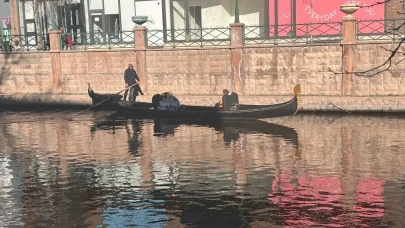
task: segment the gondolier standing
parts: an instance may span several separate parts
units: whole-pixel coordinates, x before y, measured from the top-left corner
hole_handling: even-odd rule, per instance
[[[125,84],[126,88],[140,82],[140,80],[136,72],[133,67],[133,64],[129,64],[127,69],[125,70],[124,75]],[[137,93],[144,95],[139,85],[140,84],[137,84],[129,89],[129,96],[128,100],[131,101],[136,101],[136,96],[140,95]],[[128,90],[126,90],[124,94],[124,99],[125,101],[128,94]]]

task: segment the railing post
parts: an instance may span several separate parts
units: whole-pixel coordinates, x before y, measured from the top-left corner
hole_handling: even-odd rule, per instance
[[[308,26],[308,24],[305,24],[306,28],[306,44],[309,44],[310,42],[310,36]]]
[[[134,29],[134,40],[135,44],[134,44],[136,52],[136,71],[140,79],[140,86],[144,93],[146,94],[147,90],[147,86],[146,79],[147,81],[146,60],[146,55],[147,31],[147,27],[145,26],[135,26]]]
[[[145,26],[135,26],[134,29],[134,44],[136,49],[146,49],[146,41],[145,43],[146,37],[147,27]]]
[[[243,45],[243,33],[244,25],[246,24],[240,23],[232,23],[231,25],[230,23],[231,33],[231,58],[232,70],[233,76],[232,74],[233,90],[237,93],[242,93],[243,91],[243,80],[241,74],[241,69]]]
[[[107,32],[108,45],[108,49],[111,50],[111,39],[109,34]]]
[[[355,68],[355,59],[356,37],[356,24],[357,18],[352,15],[353,13],[357,11],[359,7],[354,4],[345,4],[340,6],[341,11],[347,15],[343,17],[342,22],[342,32],[343,40],[341,41],[342,49],[342,70],[343,74],[342,81],[342,95],[353,95],[354,91],[353,87],[354,77],[353,79]]]
[[[200,28],[200,43],[201,41],[200,47],[203,47],[203,38],[204,40],[203,35],[203,30],[204,29]]]
[[[60,54],[61,50],[60,45],[60,37],[61,33],[60,29],[55,31],[49,31],[50,46],[51,60],[52,70],[53,90],[53,94],[62,94],[63,90],[62,89],[62,80],[61,63]]]
[[[239,48],[243,46],[243,29],[245,24],[241,23],[232,23],[231,25],[230,23],[231,33],[231,47],[234,48]]]
[[[59,52],[61,50],[60,47],[60,38],[61,32],[60,30],[56,30],[56,31],[51,30],[50,32],[49,30],[50,50],[52,52]]]
[[[84,33],[85,38],[84,41],[84,50],[87,50],[87,33]]]

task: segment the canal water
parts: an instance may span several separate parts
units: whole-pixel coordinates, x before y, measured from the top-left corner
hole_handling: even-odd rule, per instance
[[[222,126],[212,126],[196,123],[156,122],[149,120],[130,120],[112,116],[109,112],[89,111],[71,121],[66,120],[78,113],[73,111],[21,111],[1,110],[0,118],[0,227],[346,227],[405,227],[405,118],[380,116],[305,115],[271,119],[259,123],[233,124]]]

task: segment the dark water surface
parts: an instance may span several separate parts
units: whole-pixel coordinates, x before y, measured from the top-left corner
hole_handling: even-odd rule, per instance
[[[0,227],[249,227],[405,227],[405,118],[391,117],[350,117],[303,115],[267,120],[278,125],[267,123],[220,127],[170,123],[155,123],[149,120],[110,119],[107,112],[88,112],[71,121],[65,120],[78,112],[71,111],[1,111],[0,112]]]

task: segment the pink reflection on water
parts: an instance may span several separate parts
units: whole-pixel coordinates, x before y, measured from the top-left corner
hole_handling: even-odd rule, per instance
[[[277,174],[272,184],[272,193],[268,194],[268,199],[277,204],[283,204],[288,203],[295,202],[302,206],[312,206],[319,205],[332,204],[340,199],[342,195],[342,191],[340,179],[333,177],[324,177],[308,178],[304,177],[296,179],[297,183],[295,184],[292,183],[293,179],[291,177],[291,171],[287,170],[278,176]]]
[[[339,207],[338,202],[342,195],[342,191],[340,179],[335,177],[308,177],[292,178],[292,170],[285,170],[279,176],[276,172],[275,179],[272,184],[272,193],[268,194],[268,199],[277,204],[287,213],[284,227],[309,227],[318,224],[314,219],[312,214],[324,212],[327,216],[335,207]],[[330,219],[334,216],[330,215]]]
[[[336,177],[311,177],[308,175],[298,175],[305,177],[294,178],[293,174],[291,170],[285,170],[281,173],[275,172],[275,179],[272,184],[272,192],[268,195],[268,199],[279,206],[285,213],[284,227],[307,227],[316,225],[320,223],[316,216],[318,213],[323,215],[322,224],[328,224],[328,227],[340,227],[344,224],[355,222],[356,225],[362,219],[361,223],[368,223],[363,218],[380,218],[384,216],[384,212],[383,185],[385,181],[374,178],[359,181],[357,184],[357,191],[352,193],[343,192],[340,178]],[[356,194],[357,199],[357,203],[353,210],[358,214],[353,218],[346,217],[349,212],[344,211],[341,199],[344,194]],[[336,220],[336,216],[341,218]]]
[[[375,178],[373,178],[366,180],[361,180],[357,185],[357,199],[358,203],[353,209],[358,212],[359,217],[366,217],[370,218],[383,217],[384,215],[384,209],[383,188],[384,180],[380,180]]]

